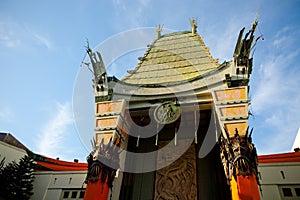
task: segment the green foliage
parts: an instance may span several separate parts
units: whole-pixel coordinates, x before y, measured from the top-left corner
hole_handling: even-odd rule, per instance
[[[0,200],[8,199],[11,200],[26,200],[30,199],[31,195],[33,194],[32,189],[33,191],[33,184],[34,175],[33,177],[34,167],[34,161],[29,156],[25,155],[24,157],[20,159],[19,163],[14,162],[8,163],[5,167],[4,164],[4,158],[0,163]]]
[[[5,160],[5,158],[3,158],[0,162],[0,174],[4,166]]]

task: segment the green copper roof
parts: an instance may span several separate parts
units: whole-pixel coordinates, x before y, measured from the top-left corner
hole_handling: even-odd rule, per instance
[[[135,69],[130,71],[122,80],[126,83],[144,85],[155,85],[175,83],[186,81],[205,74],[206,73],[216,69],[219,65],[217,60],[213,59],[202,39],[197,33],[194,34],[188,31],[184,32],[177,32],[164,35],[154,41],[148,48],[138,64]]]

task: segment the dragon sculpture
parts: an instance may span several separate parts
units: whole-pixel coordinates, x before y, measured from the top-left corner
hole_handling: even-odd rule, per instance
[[[104,139],[102,139],[99,145],[96,144],[95,140],[93,140],[93,150],[87,158],[88,165],[88,169],[87,176],[85,182],[87,186],[84,198],[85,200],[89,200],[100,199],[107,200],[109,196],[109,192],[112,188],[112,184],[116,174],[116,172],[119,167],[119,157],[120,151],[119,144],[113,143],[111,138],[108,144],[104,144]],[[111,192],[110,198],[113,196]],[[109,163],[109,166],[106,164]]]

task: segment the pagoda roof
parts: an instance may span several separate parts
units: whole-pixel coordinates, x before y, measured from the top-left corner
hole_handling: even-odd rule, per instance
[[[158,39],[154,40],[152,44],[148,46],[144,56],[139,58],[140,61],[137,65],[134,70],[128,71],[128,74],[121,80],[126,83],[148,86],[177,84],[183,82],[195,79],[197,77],[202,76],[214,70],[216,70],[219,65],[217,59],[213,59],[209,51],[209,48],[205,45],[201,36],[196,33],[192,33],[191,31],[186,31],[182,32],[176,32],[160,36]]]

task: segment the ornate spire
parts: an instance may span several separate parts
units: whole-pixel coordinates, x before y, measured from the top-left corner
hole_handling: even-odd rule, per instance
[[[159,24],[156,28],[156,39],[159,39],[161,36],[161,34],[163,27],[164,26]]]
[[[197,19],[193,18],[191,19],[190,20],[190,24],[192,29],[192,33],[194,34],[198,31],[197,30],[198,19],[196,18]]]

